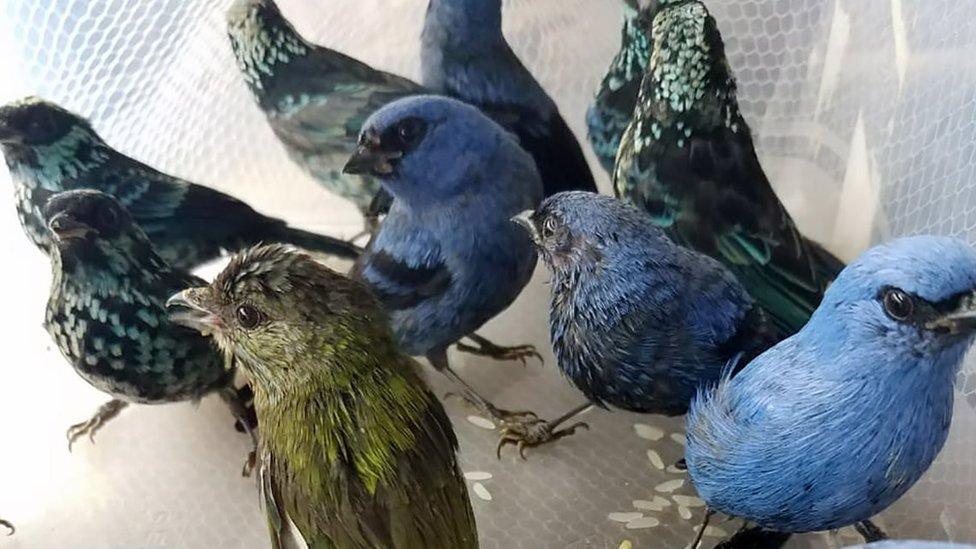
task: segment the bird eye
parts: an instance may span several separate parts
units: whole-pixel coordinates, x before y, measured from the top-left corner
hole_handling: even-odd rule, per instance
[[[408,148],[417,144],[423,136],[427,126],[423,120],[414,117],[405,119],[398,124],[395,129],[397,138],[403,148]]]
[[[913,298],[901,290],[897,289],[889,289],[884,292],[883,302],[886,313],[892,318],[898,321],[903,321],[909,318],[913,314],[915,307]]]
[[[237,308],[236,313],[237,321],[243,328],[248,330],[253,329],[261,323],[263,316],[256,308],[248,304],[244,304]]]
[[[543,225],[543,229],[542,233],[544,238],[550,238],[555,233],[557,226],[556,220],[550,216],[544,221]]]

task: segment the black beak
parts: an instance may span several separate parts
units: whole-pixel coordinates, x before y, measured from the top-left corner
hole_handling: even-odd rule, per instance
[[[385,176],[393,173],[395,162],[402,157],[402,153],[398,151],[383,151],[378,149],[360,145],[349,159],[343,169],[343,173],[348,174],[360,174],[373,175],[379,177]]]
[[[75,219],[68,212],[59,212],[49,219],[48,226],[51,231],[59,242],[62,242],[84,238],[95,231],[91,227]]]
[[[518,225],[527,231],[533,242],[537,244],[541,244],[541,237],[537,227],[533,219],[535,212],[534,210],[526,210],[511,218],[511,221]]]
[[[976,290],[972,293],[968,294],[961,298],[955,309],[928,323],[928,328],[947,332],[951,334],[968,334],[976,332]]]
[[[168,316],[171,322],[199,331],[206,336],[221,326],[219,317],[208,308],[206,296],[207,288],[191,288],[175,294],[168,299],[165,305],[169,312]]]

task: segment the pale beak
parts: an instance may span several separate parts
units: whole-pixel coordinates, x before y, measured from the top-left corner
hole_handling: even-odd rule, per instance
[[[61,212],[54,215],[48,222],[48,227],[59,243],[84,238],[90,233],[94,232],[92,228],[85,224],[75,219],[69,214],[65,212]]]
[[[963,297],[955,309],[932,321],[927,324],[926,328],[945,331],[951,334],[967,334],[976,332],[976,291]]]
[[[175,323],[198,331],[205,336],[210,335],[221,325],[220,318],[207,307],[205,295],[207,288],[191,288],[180,292],[172,296],[167,300],[165,305],[169,312],[169,320]]]
[[[360,145],[347,162],[343,169],[343,173],[348,174],[357,174],[372,175],[380,177],[394,173],[394,163],[402,157],[402,152],[396,151],[385,151]]]
[[[534,210],[526,210],[511,218],[511,221],[518,225],[527,231],[533,242],[537,244],[541,244],[541,237],[537,227],[533,219],[535,212]]]

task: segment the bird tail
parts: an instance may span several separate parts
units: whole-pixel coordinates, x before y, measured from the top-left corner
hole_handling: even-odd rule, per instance
[[[265,237],[265,241],[275,241],[292,245],[305,250],[348,259],[356,259],[362,254],[363,249],[348,241],[283,225],[278,228],[271,234]]]

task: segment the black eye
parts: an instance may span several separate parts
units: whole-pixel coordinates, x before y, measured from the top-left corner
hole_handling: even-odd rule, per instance
[[[550,238],[555,233],[557,226],[556,220],[550,216],[544,221],[543,226],[542,234],[544,238]]]
[[[421,140],[426,130],[426,123],[422,120],[418,118],[407,118],[399,123],[395,128],[396,136],[401,146],[404,150],[414,147]]]
[[[248,304],[245,304],[238,307],[236,311],[237,320],[241,327],[248,330],[255,328],[261,323],[263,316],[256,308]]]
[[[907,319],[914,313],[915,305],[913,298],[901,290],[897,289],[887,289],[883,296],[883,302],[886,313],[892,318],[899,321],[903,321]]]

